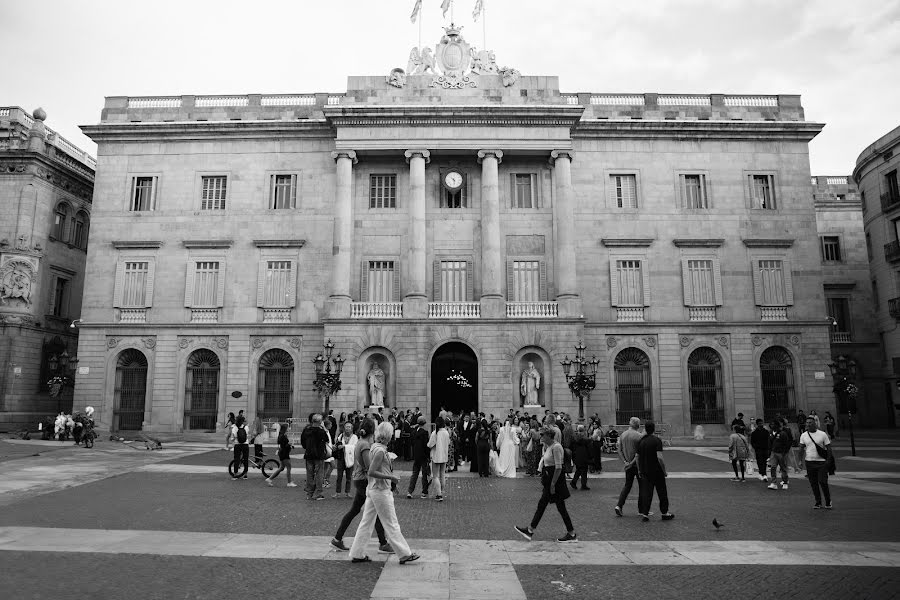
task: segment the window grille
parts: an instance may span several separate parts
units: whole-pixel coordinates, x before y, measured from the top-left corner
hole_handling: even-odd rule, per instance
[[[750,189],[752,208],[759,209],[776,209],[776,201],[774,191],[773,176],[769,175],[750,175]]]
[[[227,176],[203,176],[202,181],[201,210],[224,210],[225,208],[227,185]]]
[[[698,348],[691,353],[687,362],[691,402],[690,412],[692,424],[719,424],[725,422],[722,382],[722,371],[721,360],[717,352],[709,348]]]
[[[396,175],[391,174],[389,175],[370,175],[370,198],[369,207],[372,209],[396,208]]]
[[[791,357],[784,348],[776,347],[769,348],[763,352],[760,361],[760,369],[765,419],[768,423],[779,413],[785,417],[792,417],[796,412],[794,389],[794,380]]]
[[[121,353],[117,362],[114,386],[113,419],[113,430],[141,430],[144,417],[148,363],[146,357],[139,351],[135,349],[130,349]]]
[[[841,262],[841,257],[840,240],[839,236],[822,236],[822,252],[823,260],[829,262]]]
[[[652,417],[651,402],[651,377],[649,360],[646,354],[635,348],[627,348],[618,354],[614,362],[615,390],[617,404],[616,411],[616,423],[627,423],[631,417],[637,417],[643,420],[648,420]]]
[[[279,349],[273,349],[266,352],[260,359],[258,373],[257,389],[258,405],[257,413],[260,418],[272,418],[283,419],[292,417],[294,365],[294,361],[286,351]]]
[[[192,430],[210,430],[215,431],[218,409],[220,363],[216,354],[207,348],[193,352],[187,361],[185,383],[185,395],[184,428]]]

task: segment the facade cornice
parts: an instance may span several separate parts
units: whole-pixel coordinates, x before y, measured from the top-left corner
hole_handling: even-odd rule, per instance
[[[326,119],[336,127],[440,126],[444,125],[514,127],[522,126],[557,127],[574,127],[580,119],[585,107],[574,105],[375,105],[362,104],[328,106],[323,109]]]
[[[853,281],[847,281],[843,282],[827,282],[823,283],[823,287],[825,290],[842,291],[849,291],[855,289],[857,284]]]
[[[824,124],[801,121],[736,121],[690,120],[594,119],[580,121],[572,132],[573,138],[639,138],[702,139],[735,139],[768,140],[778,139],[809,142],[824,128]]]
[[[334,131],[324,119],[304,119],[292,121],[271,120],[203,121],[106,123],[80,126],[83,132],[96,142],[142,142],[160,140],[173,140],[186,141],[228,138],[246,139],[299,138],[334,138]]]
[[[302,248],[306,243],[306,239],[272,239],[270,240],[262,239],[253,240],[254,245],[259,248]]]
[[[741,240],[745,246],[749,248],[788,248],[792,247],[795,241],[794,239],[754,238],[746,238]]]
[[[89,168],[78,163],[77,167],[68,164],[62,159],[48,156],[44,153],[18,149],[11,150],[0,150],[0,172],[14,174],[27,174],[36,176],[73,194],[90,204],[92,199],[94,182],[94,177]]]
[[[214,248],[230,248],[233,244],[233,240],[183,240],[182,245],[186,248],[203,248],[207,249]]]
[[[689,239],[686,238],[682,239],[673,239],[673,244],[677,247],[681,248],[692,247],[698,247],[709,248],[720,247],[724,245],[724,239],[720,238],[707,238]]]
[[[109,243],[116,249],[159,249],[164,245],[164,241],[154,240],[115,240]]]
[[[604,247],[648,247],[655,241],[653,238],[603,238],[600,241]]]

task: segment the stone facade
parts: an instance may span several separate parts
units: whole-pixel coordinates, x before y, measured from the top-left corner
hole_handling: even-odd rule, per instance
[[[302,417],[322,406],[313,386],[313,360],[329,338],[343,357],[342,389],[329,401],[336,414],[369,404],[366,375],[373,359],[386,372],[386,404],[404,409],[419,406],[434,417],[441,404],[499,414],[521,405],[520,372],[533,361],[544,376],[540,397],[545,409],[579,412],[559,363],[573,354],[580,339],[599,363],[594,390],[583,409],[611,424],[634,412],[670,424],[675,435],[689,434],[697,423],[722,434],[735,412],[763,416],[765,395],[787,399],[786,408],[835,410],[826,366],[830,358],[816,212],[810,192],[808,143],[823,125],[804,121],[799,96],[562,94],[556,77],[468,73],[455,80],[461,87],[441,87],[433,75],[350,77],[346,94],[209,97],[108,98],[99,124],[83,128],[99,145],[100,160],[79,356],[90,372],[77,380],[76,398],[98,401],[101,425],[115,428],[124,402],[125,355],[147,381],[138,428],[179,433],[192,424],[185,408],[203,393],[214,393],[210,410],[220,425],[228,412],[272,413],[269,369],[283,368],[285,393],[278,416]],[[149,265],[152,291],[133,306],[121,301],[124,263]],[[214,353],[216,385],[198,392],[189,357],[200,347]],[[224,284],[198,307],[199,268],[210,262]],[[277,262],[292,270],[286,305],[268,297]],[[227,181],[224,209],[209,210],[203,190],[213,176]],[[153,186],[153,210],[135,210],[135,185]],[[763,289],[760,260],[778,275],[778,290]],[[775,353],[790,365],[782,366],[762,372],[759,360]],[[714,398],[703,416],[692,415],[692,397]],[[696,289],[684,282],[696,265],[708,270]],[[717,361],[689,374],[691,355]],[[472,387],[455,387],[446,374],[461,373]]]
[[[33,428],[41,417],[72,409],[71,386],[64,387],[61,396],[51,399],[46,382],[54,375],[72,375],[77,361],[72,360],[67,371],[61,368],[59,360],[63,353],[76,359],[77,330],[69,325],[80,316],[95,164],[94,159],[45,126],[46,113],[38,108],[33,115],[18,107],[0,107],[0,366],[0,429],[12,430],[27,426]],[[51,370],[51,359],[55,355],[57,371]]]
[[[900,211],[900,128],[897,127],[863,150],[857,159],[852,178],[859,190],[861,197],[865,238],[871,273],[877,333],[881,339],[884,354],[866,371],[873,381],[880,380],[882,404],[879,413],[879,426],[895,425],[900,419],[900,392],[897,387],[900,376],[900,334],[897,330],[897,323],[900,318],[900,280],[897,273],[897,265],[900,261],[900,246],[898,230]]]

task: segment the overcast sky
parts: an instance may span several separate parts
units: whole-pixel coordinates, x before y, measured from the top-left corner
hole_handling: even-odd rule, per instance
[[[850,174],[861,150],[900,123],[900,1],[887,0],[485,0],[485,23],[471,19],[475,0],[454,0],[455,20],[469,43],[494,49],[498,64],[514,67],[526,75],[558,75],[562,92],[801,94],[807,120],[827,123],[824,130],[810,145],[812,174]],[[47,125],[93,155],[97,148],[77,127],[98,122],[105,96],[344,92],[348,75],[386,74],[397,65],[405,68],[410,49],[418,43],[419,29],[409,18],[415,0],[151,0],[45,0],[40,3],[0,0],[0,56],[6,58],[0,105],[21,106],[29,111],[41,105],[48,113]],[[442,35],[441,0],[423,0],[422,45],[434,45]]]

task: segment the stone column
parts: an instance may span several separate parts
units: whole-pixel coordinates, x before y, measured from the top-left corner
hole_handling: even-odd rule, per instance
[[[554,167],[555,198],[553,215],[556,226],[556,236],[554,245],[555,263],[555,282],[559,307],[559,316],[566,318],[577,318],[582,316],[582,302],[578,292],[576,265],[576,233],[574,207],[574,195],[571,179],[571,162],[573,155],[572,150],[553,150],[551,154],[550,162]]]
[[[407,272],[406,294],[403,299],[403,316],[407,318],[426,318],[428,314],[428,301],[426,291],[427,272],[426,259],[427,244],[425,211],[426,205],[425,180],[425,166],[430,160],[430,152],[424,148],[405,151],[405,156],[410,168],[409,221]]]
[[[331,294],[327,302],[326,313],[328,318],[350,318],[351,310],[350,282],[353,253],[353,230],[351,190],[352,186],[352,165],[357,162],[356,152],[350,150],[339,150],[331,153],[336,162],[336,183],[335,190],[331,284]]]
[[[505,278],[501,246],[499,182],[498,167],[503,155],[501,150],[480,150],[477,155],[482,167],[481,202],[482,210],[481,227],[482,231],[481,280],[481,317],[486,318],[501,318],[505,316],[505,303],[502,293],[503,282]]]

